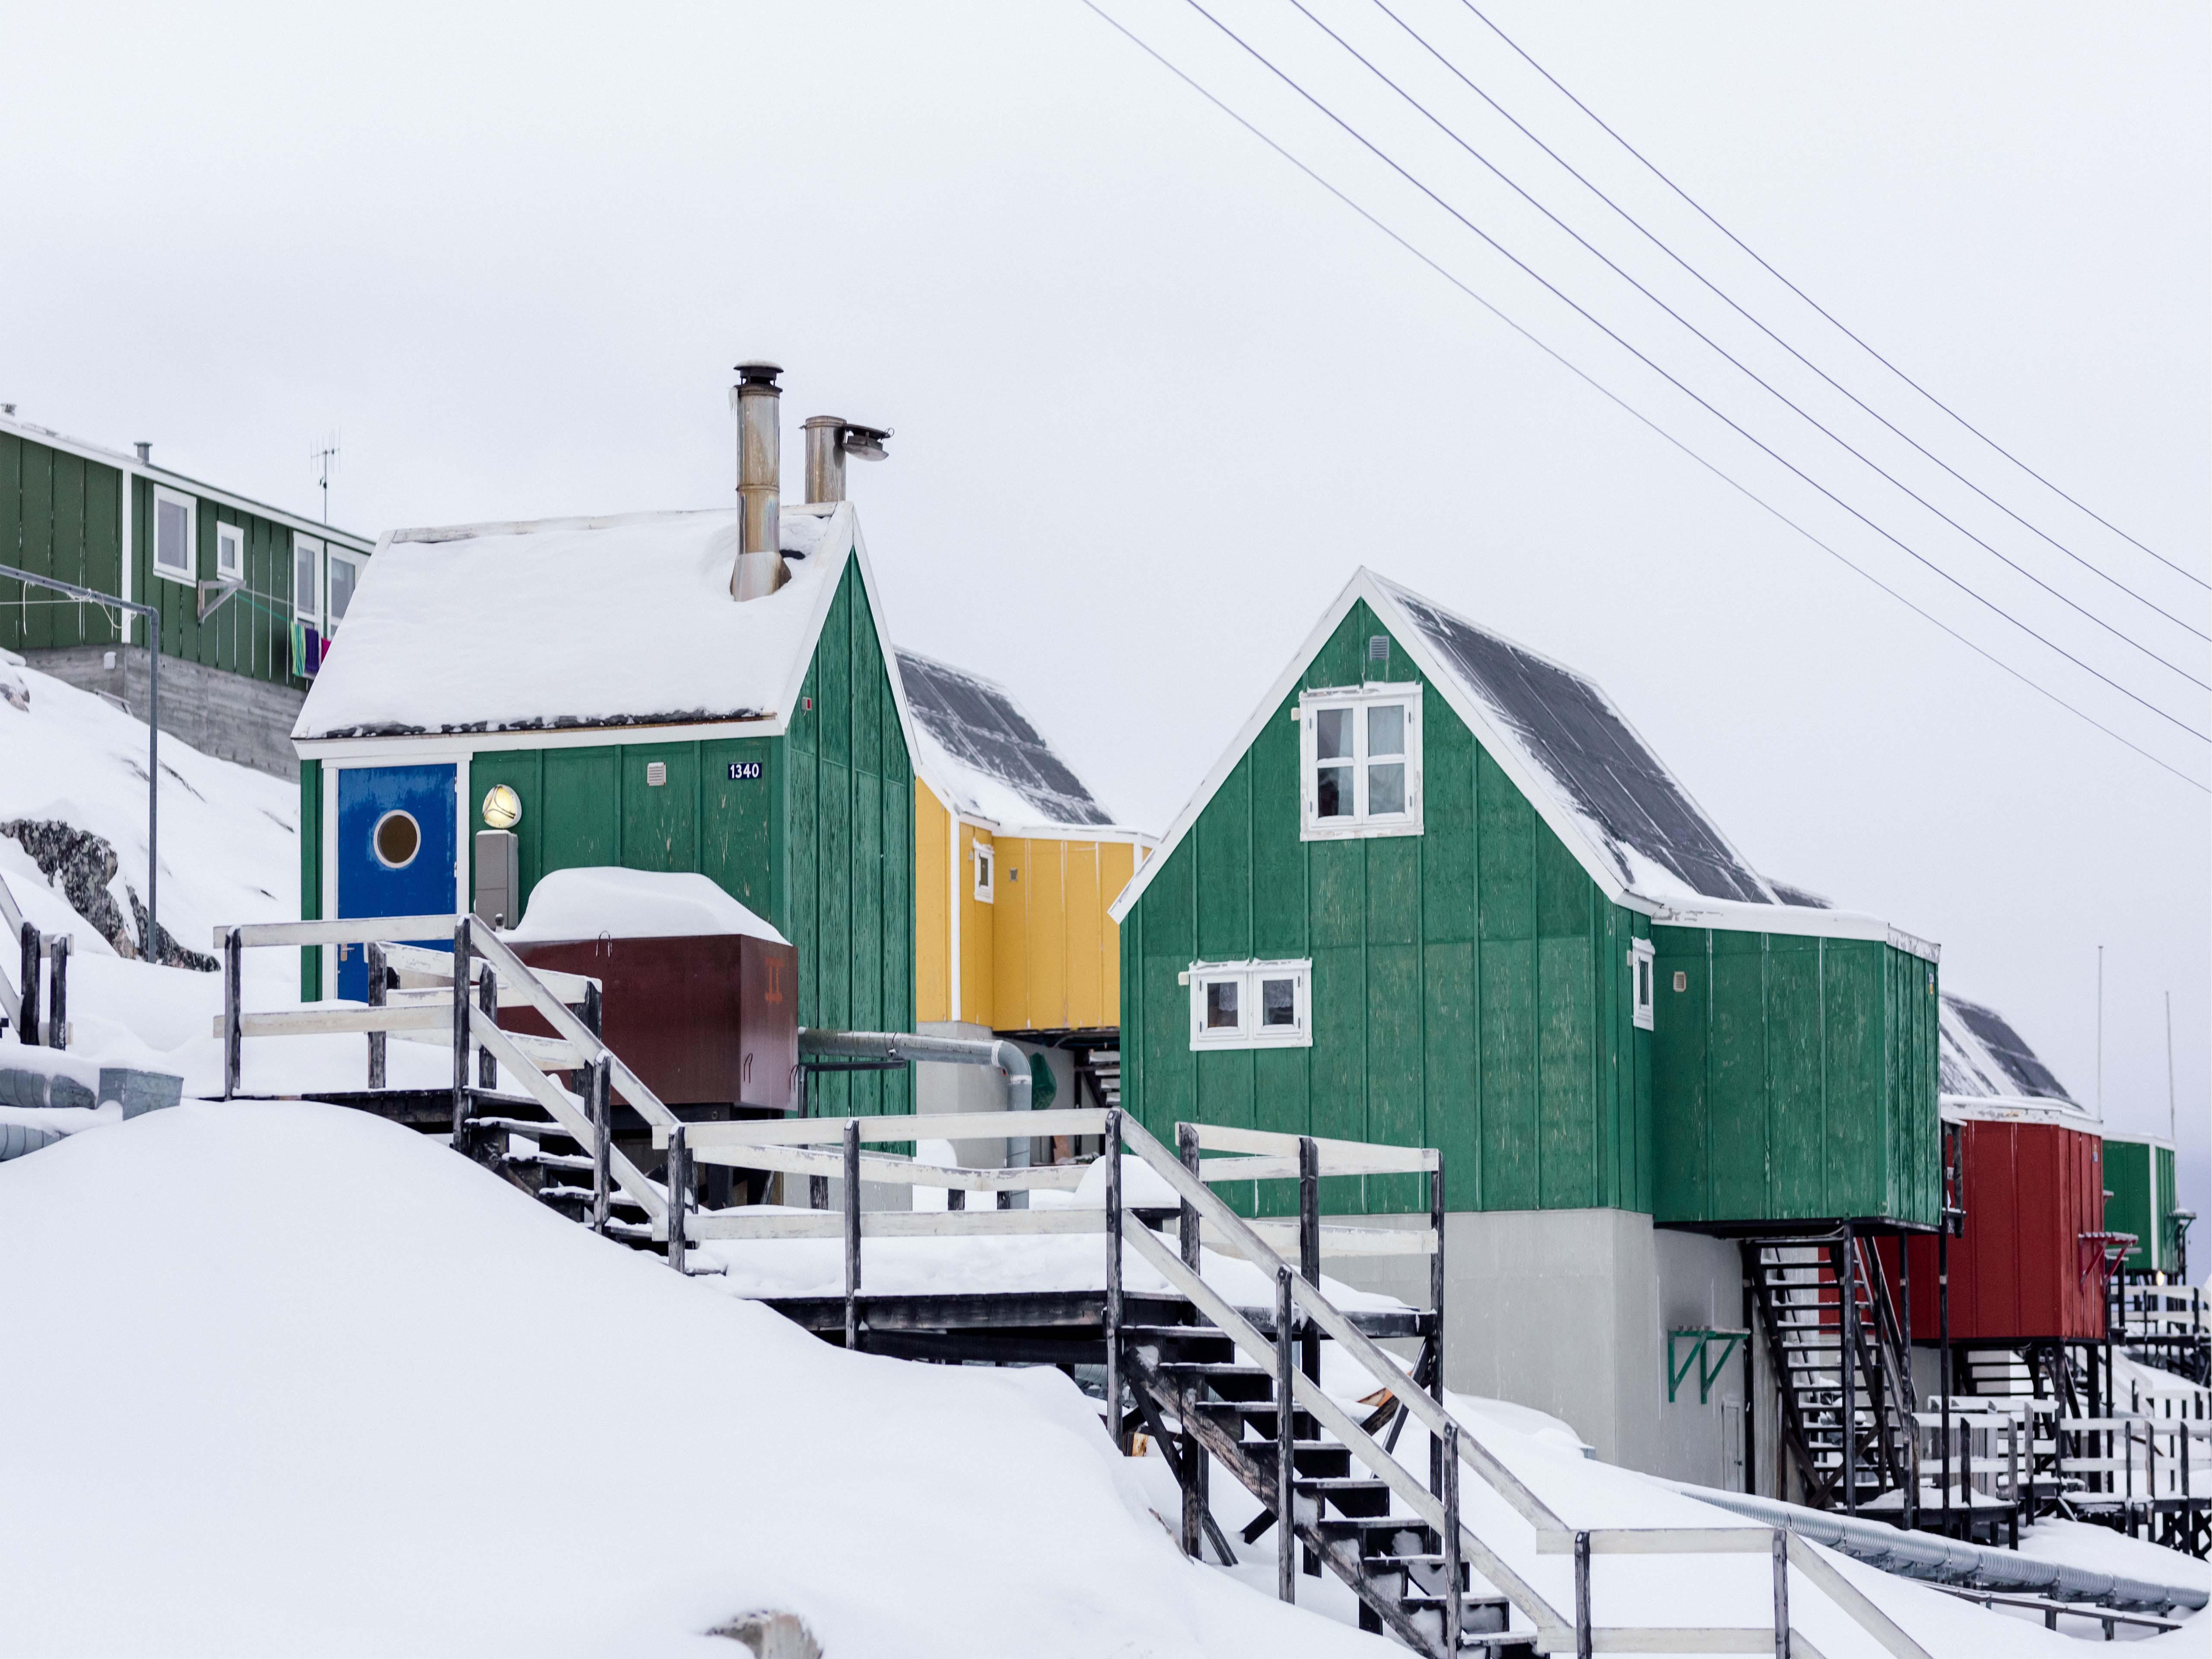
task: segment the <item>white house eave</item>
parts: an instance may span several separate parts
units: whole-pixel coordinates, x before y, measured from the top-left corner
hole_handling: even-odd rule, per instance
[[[1941,1116],[1947,1123],[1973,1121],[2048,1123],[2082,1132],[2102,1133],[2103,1127],[2086,1109],[2069,1103],[2030,1097],[1985,1097],[1943,1094],[1938,1097]]]
[[[788,714],[779,713],[747,720],[661,724],[615,724],[481,732],[432,732],[353,737],[294,738],[292,745],[301,758],[368,761],[528,749],[558,749],[637,742],[654,743],[784,736],[789,727]]]
[[[1754,904],[1738,901],[1701,900],[1662,902],[1650,912],[1654,925],[1724,931],[1876,940],[1932,963],[1940,962],[1940,945],[1897,928],[1881,918],[1861,913],[1803,906]]]
[[[149,462],[13,417],[0,416],[0,429],[40,445],[114,468],[129,476],[144,477],[205,500],[284,526],[295,531],[337,543],[349,550],[366,554],[372,550],[371,538],[313,520],[301,514],[230,492]]]

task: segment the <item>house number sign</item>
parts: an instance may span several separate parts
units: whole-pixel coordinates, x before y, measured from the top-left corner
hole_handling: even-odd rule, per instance
[[[763,764],[758,762],[730,763],[726,770],[729,781],[755,781],[760,779],[763,774]]]

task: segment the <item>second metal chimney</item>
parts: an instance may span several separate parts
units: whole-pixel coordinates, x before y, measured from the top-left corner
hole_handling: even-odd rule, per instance
[[[851,422],[840,416],[817,416],[803,422],[805,442],[806,499],[810,503],[836,503],[846,499],[846,459],[850,456],[866,460],[881,460],[887,455],[884,445],[893,434],[890,428],[876,428]]]
[[[739,549],[731,580],[731,593],[739,603],[767,596],[781,586],[789,577],[780,548],[780,389],[775,382],[781,368],[774,363],[755,362],[738,364],[738,382],[733,395],[738,414]]]

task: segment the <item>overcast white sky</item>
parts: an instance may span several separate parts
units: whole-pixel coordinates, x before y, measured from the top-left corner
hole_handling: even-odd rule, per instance
[[[1071,0],[954,6],[440,4],[17,7],[0,62],[0,393],[26,416],[301,509],[315,506],[311,449],[341,434],[332,517],[351,527],[720,503],[733,486],[728,367],[757,354],[786,364],[787,434],[817,411],[896,426],[892,460],[854,477],[896,636],[1008,681],[1121,815],[1164,828],[1354,566],[1363,561],[1598,678],[1755,863],[1943,943],[1945,985],[2005,1010],[2086,1102],[2096,1096],[2096,946],[2106,945],[2103,1098],[2115,1123],[2164,1128],[2166,991],[2195,1208],[2207,1204],[2208,799],[2007,678],[1718,483],[1350,214]],[[2207,568],[2208,20],[2202,6],[1497,4],[1495,20],[1783,271],[1986,432],[2150,547],[2201,576]],[[1219,0],[1218,12],[1559,286],[1856,507],[2092,665],[2203,731],[2203,691],[2043,593],[1816,434],[1533,214],[1279,0]],[[1457,273],[1882,580],[2184,772],[2207,778],[2207,746],[2030,641],[1705,417],[1271,81],[1182,0],[1100,0]],[[1458,0],[1391,0],[1405,20],[1764,320],[2005,504],[2199,631],[2206,594],[2059,501],[1848,347],[1521,67]],[[2212,679],[2203,641],[2104,583],[1950,481],[1781,355],[1528,148],[1366,0],[1307,3],[1609,254],[1966,527],[2197,679]]]

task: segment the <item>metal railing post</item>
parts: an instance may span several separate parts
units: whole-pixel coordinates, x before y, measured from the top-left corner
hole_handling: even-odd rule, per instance
[[[224,1000],[223,1052],[224,1078],[223,1098],[234,1097],[242,1083],[242,976],[243,945],[241,936],[234,927],[226,933],[223,949]]]
[[[1460,1426],[1455,1419],[1448,1422],[1442,1443],[1444,1449],[1443,1491],[1439,1494],[1444,1506],[1446,1524],[1441,1541],[1444,1564],[1444,1618],[1447,1652],[1455,1655],[1460,1651],[1464,1613],[1460,1513]]]
[[[1788,1533],[1778,1527],[1773,1533],[1771,1541],[1772,1571],[1772,1595],[1774,1621],[1774,1649],[1776,1659],[1791,1659],[1791,1646],[1788,1574]]]
[[[453,939],[453,1021],[452,1146],[465,1154],[470,1151],[469,1093],[471,1070],[470,918],[464,915],[456,920]]]
[[[1444,1180],[1441,1153],[1430,1177],[1430,1208],[1434,1242],[1430,1267],[1431,1306],[1436,1324],[1431,1338],[1431,1396],[1440,1409],[1445,1409],[1445,1334]],[[1431,1491],[1442,1496],[1443,1471],[1448,1461],[1436,1437],[1430,1436]]]
[[[1106,1164],[1104,1219],[1107,1243],[1103,1319],[1105,1362],[1104,1394],[1106,1428],[1117,1452],[1126,1451],[1121,1425],[1124,1413],[1121,1346],[1123,1263],[1121,1116],[1119,1110],[1109,1110],[1106,1117],[1104,1157]]]
[[[1593,1652],[1590,1571],[1590,1539],[1588,1530],[1576,1531],[1573,1540],[1573,1558],[1576,1659],[1590,1659]]]
[[[844,1126],[842,1151],[845,1279],[845,1342],[848,1352],[857,1351],[859,1345],[858,1297],[861,1281],[861,1243],[859,1122],[856,1119],[848,1119]]]
[[[37,927],[27,921],[22,923],[19,937],[21,971],[20,1024],[19,1039],[27,1047],[42,1046],[44,1038],[40,1006],[43,963],[43,941]]]
[[[1188,1200],[1181,1200],[1178,1215],[1178,1236],[1180,1255],[1186,1266],[1200,1270],[1201,1245],[1200,1218],[1195,1206]],[[1176,1127],[1177,1152],[1182,1165],[1195,1178],[1200,1173],[1200,1156],[1197,1126],[1182,1122]]]
[[[1859,1327],[1856,1303],[1856,1243],[1850,1224],[1844,1224],[1838,1257],[1838,1280],[1840,1308],[1839,1335],[1842,1364],[1842,1443],[1845,1513],[1856,1516],[1858,1501],[1856,1426]]]
[[[386,1007],[387,994],[386,956],[381,944],[371,943],[363,947],[368,979],[368,1002],[371,1007]],[[387,1086],[388,1067],[388,1033],[374,1030],[368,1035],[368,1088],[378,1091]]]
[[[1298,1238],[1298,1273],[1317,1291],[1321,1284],[1318,1146],[1313,1137],[1301,1137],[1298,1143],[1300,1209]],[[1319,1381],[1319,1334],[1309,1324],[1301,1346],[1301,1370],[1310,1381]]]
[[[71,944],[70,935],[58,934],[48,943],[49,990],[47,1018],[51,1047],[61,1050],[68,1047],[67,973]]]
[[[498,980],[488,961],[482,973],[478,991],[477,1007],[486,1024],[495,1027],[498,1025]],[[497,1059],[488,1048],[478,1048],[477,1083],[480,1088],[492,1091],[497,1088]]]
[[[667,1243],[669,1265],[680,1273],[686,1273],[686,1226],[689,1192],[689,1159],[685,1126],[680,1123],[671,1131],[665,1170],[668,1198]]]
[[[611,1197],[611,1059],[603,1054],[590,1069],[587,1079],[588,1108],[593,1135],[592,1219],[592,1230],[603,1237],[608,1232]]]
[[[1296,1601],[1297,1541],[1295,1535],[1295,1393],[1292,1340],[1295,1317],[1291,1271],[1285,1263],[1277,1268],[1275,1348],[1277,1514],[1278,1547],[1277,1584],[1279,1599],[1285,1602]]]

